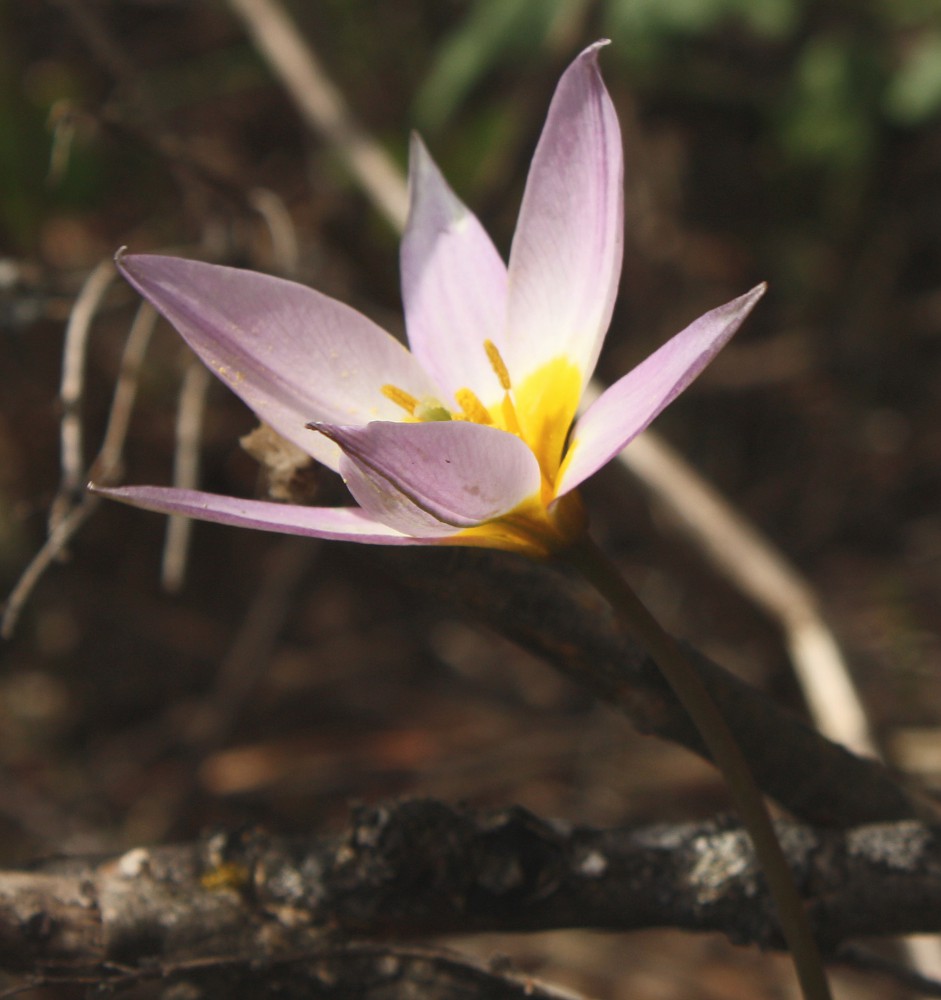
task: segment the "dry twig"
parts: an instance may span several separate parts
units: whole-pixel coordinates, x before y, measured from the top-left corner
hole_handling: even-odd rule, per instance
[[[230,0],[230,5],[282,84],[309,127],[327,140],[342,157],[351,173],[396,231],[404,228],[408,209],[407,187],[400,170],[386,152],[352,116],[341,94],[329,78],[311,48],[300,36],[283,8],[272,0]]]
[[[84,436],[80,404],[89,327],[106,285],[115,272],[109,260],[100,264],[84,288],[93,287],[82,307],[80,320],[70,321],[69,329],[77,331],[69,342],[71,358],[64,364],[63,393],[68,390],[70,401],[63,416],[62,444],[63,452],[63,470],[62,485],[50,518],[50,532],[45,543],[26,568],[5,602],[0,627],[0,638],[8,639],[12,636],[23,608],[37,583],[97,507],[99,500],[94,495],[81,492],[77,504],[75,490],[70,484],[77,481],[83,485],[90,477],[100,482],[114,482],[120,474],[123,447],[133,410],[140,372],[157,316],[153,308],[144,302],[138,310],[123,351],[119,375],[101,449],[87,472],[82,465],[82,441]]]
[[[50,510],[49,527],[51,534],[83,494],[86,478],[83,450],[84,434],[81,412],[84,392],[84,380],[88,341],[92,323],[107,291],[118,274],[111,259],[100,262],[86,280],[73,306],[65,332],[60,393],[60,402],[62,407],[61,430],[61,460],[62,468],[59,492]]]
[[[173,483],[176,488],[195,489],[199,484],[200,452],[203,422],[207,397],[213,380],[210,372],[195,356],[189,355],[178,399],[175,436]],[[161,581],[167,591],[174,593],[181,589],[185,580],[186,567],[193,521],[184,517],[168,517],[161,570]]]

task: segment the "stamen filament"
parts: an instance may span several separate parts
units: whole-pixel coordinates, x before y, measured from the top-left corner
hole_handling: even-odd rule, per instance
[[[525,440],[518,419],[513,401],[508,391],[505,395],[501,405],[501,410],[506,430]]]

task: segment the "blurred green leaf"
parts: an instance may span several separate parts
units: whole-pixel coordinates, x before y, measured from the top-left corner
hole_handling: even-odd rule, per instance
[[[941,0],[881,0],[876,9],[880,19],[884,19],[888,24],[900,26],[919,26],[933,22],[937,24],[941,18]]]
[[[920,123],[941,109],[941,32],[933,31],[923,35],[911,49],[888,85],[884,98],[883,106],[888,116],[900,124],[912,125]]]
[[[842,35],[816,37],[805,46],[796,65],[790,92],[780,124],[782,144],[795,159],[827,164],[839,170],[855,168],[869,155],[875,136],[877,103],[876,98],[881,86],[881,74],[864,49]]]
[[[24,98],[20,84],[23,69],[2,39],[10,37],[4,29],[5,12],[0,7],[0,189],[3,193],[0,203],[0,237],[19,249],[28,247],[35,235],[40,209],[41,179],[45,172],[44,146],[48,144],[42,119]]]

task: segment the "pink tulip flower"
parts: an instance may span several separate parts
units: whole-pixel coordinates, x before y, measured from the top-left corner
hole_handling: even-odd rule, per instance
[[[563,550],[585,530],[577,488],[628,444],[691,382],[732,336],[765,290],[763,285],[702,316],[609,388],[576,420],[581,395],[595,367],[610,321],[621,271],[623,240],[623,155],[618,120],[597,64],[600,42],[578,55],[558,84],[530,169],[507,267],[479,222],[451,190],[419,139],[413,139],[410,161],[410,215],[401,248],[401,282],[410,351],[358,311],[310,288],[268,275],[170,257],[118,254],[117,263],[126,279],[169,320],[206,364],[271,428],[343,477],[357,505],[337,508],[284,504],[157,487],[96,488],[104,495],[152,510],[263,530],[367,543],[473,545],[520,551],[539,557]]]

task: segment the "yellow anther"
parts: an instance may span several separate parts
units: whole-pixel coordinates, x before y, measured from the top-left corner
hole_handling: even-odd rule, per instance
[[[455,397],[466,419],[472,422],[480,424],[492,424],[492,418],[489,412],[474,392],[468,388],[463,388],[456,391]]]
[[[398,387],[390,384],[386,384],[381,387],[382,394],[404,410],[410,415],[414,415],[419,404],[415,397]]]
[[[488,359],[504,390],[509,392],[511,388],[511,382],[508,370],[497,347],[490,339],[484,340],[484,346]]]

